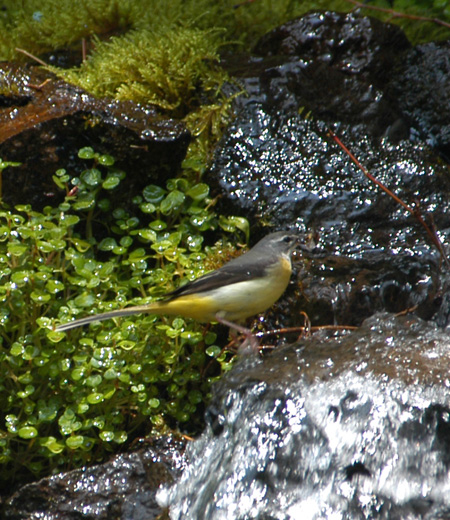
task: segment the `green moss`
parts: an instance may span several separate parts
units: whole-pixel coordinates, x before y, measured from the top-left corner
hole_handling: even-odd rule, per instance
[[[412,44],[415,45],[432,41],[447,40],[450,36],[450,8],[447,0],[394,0],[392,3],[385,0],[379,0],[368,3],[367,7],[360,9],[360,14],[376,17],[383,21],[395,24],[401,27]],[[435,23],[439,21],[443,22],[443,24]]]
[[[3,2],[4,9],[0,27],[0,53],[4,60],[19,56],[15,51],[16,47],[23,48],[35,54],[39,54],[69,46],[82,38],[86,38],[93,34],[104,34],[111,31],[124,30],[131,26],[134,19],[140,15],[139,3],[134,1],[96,0],[82,0],[75,4],[69,0],[57,0],[17,2],[13,1]]]
[[[196,93],[200,90],[205,91],[218,89],[226,76],[215,67],[219,58],[217,50],[219,42],[217,31],[207,31],[182,27],[175,31],[160,33],[152,33],[148,31],[134,31],[120,37],[111,38],[108,42],[97,42],[95,52],[78,68],[60,72],[62,76],[69,82],[76,84],[100,97],[109,96],[120,100],[131,99],[137,102],[154,104],[175,115],[184,115],[197,104]]]

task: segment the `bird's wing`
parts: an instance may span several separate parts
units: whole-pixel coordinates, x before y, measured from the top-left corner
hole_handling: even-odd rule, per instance
[[[167,299],[170,300],[179,296],[198,293],[216,289],[220,287],[234,284],[255,278],[264,277],[264,267],[255,267],[251,263],[243,262],[239,256],[241,262],[235,264],[233,259],[222,267],[198,278],[180,287],[174,291],[166,295]]]

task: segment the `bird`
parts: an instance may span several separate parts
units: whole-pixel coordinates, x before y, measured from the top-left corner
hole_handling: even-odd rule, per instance
[[[278,231],[267,235],[247,252],[231,260],[219,268],[181,286],[175,290],[165,295],[162,300],[148,304],[128,307],[86,317],[58,325],[55,330],[60,332],[83,326],[93,322],[142,313],[161,315],[170,315],[181,316],[203,322],[219,322],[249,337],[249,330],[239,324],[248,318],[259,314],[271,307],[283,294],[290,280],[292,269],[291,255],[298,242],[298,237],[290,232]]]

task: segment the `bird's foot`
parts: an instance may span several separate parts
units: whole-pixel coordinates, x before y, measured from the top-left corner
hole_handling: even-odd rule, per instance
[[[216,315],[217,321],[222,324],[229,327],[231,331],[236,331],[241,334],[245,337],[245,339],[239,348],[239,353],[244,353],[248,349],[252,352],[256,352],[259,348],[259,344],[258,340],[251,330],[245,327],[235,323],[227,320],[221,317]]]

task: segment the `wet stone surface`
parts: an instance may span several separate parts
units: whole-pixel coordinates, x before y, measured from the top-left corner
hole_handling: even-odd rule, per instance
[[[25,486],[18,491],[4,504],[1,514],[5,520],[57,520],[88,519],[103,520],[119,519],[126,520],[156,519],[163,512],[154,498],[159,485],[170,483],[179,476],[183,463],[184,443],[170,438],[162,438],[152,442],[153,446],[140,449],[134,452],[115,456],[108,463],[56,475]]]
[[[431,43],[418,46],[404,54],[404,58],[396,64],[396,68],[388,86],[388,94],[398,100],[400,109],[420,136],[441,153],[448,163],[450,156],[450,42]]]
[[[355,13],[342,13],[326,12],[313,12],[280,26],[261,38],[254,49],[255,53],[264,56],[272,56],[279,55],[301,57],[302,62],[319,61],[347,75],[358,75],[360,79],[368,80],[376,84],[383,84],[389,77],[389,73],[396,60],[395,56],[412,47],[403,32],[398,26],[381,22],[377,19],[367,16],[362,17]]]

